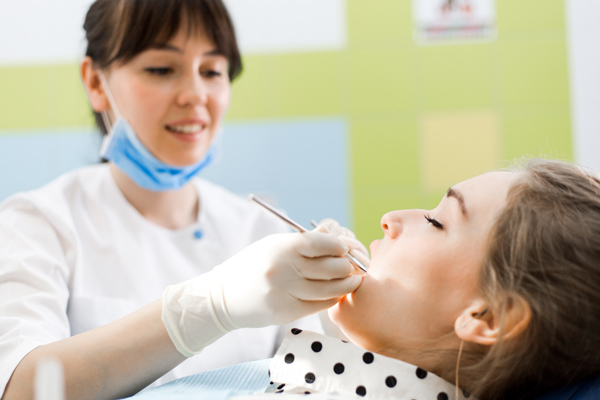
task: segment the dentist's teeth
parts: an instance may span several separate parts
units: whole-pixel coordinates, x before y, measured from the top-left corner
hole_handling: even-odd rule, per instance
[[[193,134],[198,132],[203,128],[201,125],[197,124],[191,124],[193,125],[189,125],[169,126],[168,129],[178,133],[189,134]]]

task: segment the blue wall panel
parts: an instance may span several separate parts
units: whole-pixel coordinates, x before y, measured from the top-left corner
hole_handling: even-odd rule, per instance
[[[98,153],[100,142],[100,137],[98,133],[89,129],[79,130],[70,130],[35,132],[3,132],[0,136],[0,201],[13,193],[37,188],[64,173],[78,167],[94,163],[99,160]]]
[[[307,227],[311,219],[334,218],[348,227],[350,221],[347,134],[347,123],[341,118],[317,120],[298,120],[263,123],[227,124],[220,139],[220,155],[218,161],[202,172],[201,176],[244,196],[252,192],[286,211],[293,218]],[[70,170],[97,162],[100,143],[99,134],[92,130],[62,130],[38,132],[3,132],[0,136],[0,200],[16,192],[34,189]]]
[[[348,227],[350,223],[347,124],[343,118],[330,119],[287,121],[263,123],[230,124],[226,126],[221,138],[222,149],[220,161],[203,171],[202,176],[212,181],[216,182],[241,195],[252,193],[261,196],[284,210],[296,221],[308,227],[311,219],[319,220],[326,217],[333,218]]]

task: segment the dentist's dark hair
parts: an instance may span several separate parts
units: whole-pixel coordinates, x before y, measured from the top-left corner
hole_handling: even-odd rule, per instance
[[[242,72],[242,63],[232,20],[222,0],[96,0],[90,7],[87,13],[83,27],[86,33],[87,47],[85,55],[90,57],[98,68],[105,69],[114,64],[124,64],[130,61],[140,53],[156,45],[165,44],[185,26],[189,36],[204,34],[214,43],[218,52],[228,59],[228,77],[232,81]],[[94,112],[96,122],[103,134],[107,133],[100,114]]]

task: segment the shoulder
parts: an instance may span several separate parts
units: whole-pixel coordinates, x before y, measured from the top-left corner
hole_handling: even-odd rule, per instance
[[[229,223],[246,230],[253,230],[257,239],[269,234],[287,232],[291,231],[286,224],[276,217],[255,205],[247,199],[235,194],[220,186],[202,179],[197,179],[196,181],[200,195],[201,203],[201,207],[205,208],[208,218],[219,219],[219,226],[223,223]]]
[[[244,207],[246,203],[242,197],[233,193],[225,188],[221,186],[201,178],[196,178],[194,181],[199,189],[200,195],[204,198],[205,196],[208,202],[211,199],[218,198],[218,202],[222,204],[226,204],[229,206],[240,207]]]
[[[78,169],[65,174],[37,189],[12,195],[0,204],[0,218],[25,212],[29,215],[37,215],[55,223],[66,222],[71,214],[85,202],[85,194],[102,181],[108,176],[108,166],[100,164]]]

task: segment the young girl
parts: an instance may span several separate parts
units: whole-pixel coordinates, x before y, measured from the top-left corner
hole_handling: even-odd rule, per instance
[[[370,271],[357,291],[347,296],[329,313],[352,341],[363,348],[416,365],[439,376],[482,399],[513,399],[526,398],[600,373],[600,178],[575,166],[553,161],[532,160],[523,168],[510,172],[492,172],[470,179],[451,188],[438,207],[431,211],[416,210],[391,212],[383,216],[381,223],[385,236],[371,245],[372,259]]]
[[[554,161],[532,160],[525,167],[509,172],[490,172],[460,183],[450,189],[435,210],[408,210],[388,212],[381,220],[384,237],[371,243],[371,266],[358,289],[344,297],[328,313],[352,343],[296,329],[289,332],[271,364],[265,364],[262,378],[268,392],[279,395],[287,393],[340,393],[344,396],[363,396],[368,398],[437,399],[461,398],[500,399],[531,399],[544,392],[600,374],[600,178],[575,166]],[[229,389],[238,394],[254,393],[260,382],[247,389],[232,381]]]

